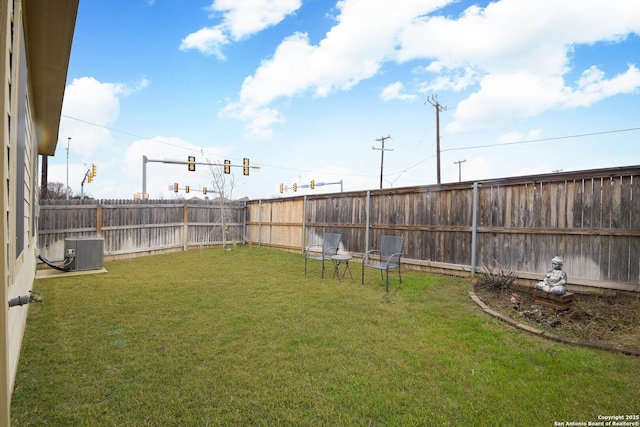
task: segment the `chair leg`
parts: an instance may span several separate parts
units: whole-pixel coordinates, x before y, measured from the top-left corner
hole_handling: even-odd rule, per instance
[[[324,257],[321,262],[322,263],[321,278],[324,278],[325,268]]]
[[[364,284],[364,268],[365,270],[364,263],[364,259],[362,264],[361,271],[362,269],[361,279],[361,284]]]
[[[386,292],[390,291],[389,290],[389,271],[390,270],[386,269]],[[382,271],[381,272],[382,274]]]
[[[402,283],[401,270],[401,268],[399,264],[398,268],[400,283]]]

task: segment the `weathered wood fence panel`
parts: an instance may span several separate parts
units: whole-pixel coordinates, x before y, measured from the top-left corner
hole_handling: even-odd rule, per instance
[[[472,272],[497,263],[525,279],[539,280],[550,267],[550,260],[557,255],[562,257],[571,282],[577,285],[640,291],[640,166],[570,172],[485,181],[294,197],[223,204],[204,202],[130,201],[94,202],[69,206],[41,205],[39,222],[41,250],[46,259],[62,258],[64,237],[105,237],[105,255],[119,255],[183,249],[194,246],[235,242],[302,252],[306,246],[321,243],[325,232],[341,232],[343,248],[358,257],[370,248],[377,248],[383,235],[403,236],[405,240],[405,259],[409,264],[455,272]]]
[[[64,239],[70,237],[103,237],[106,256],[131,256],[141,253],[186,249],[190,247],[244,242],[245,214],[244,203],[233,202],[221,204],[204,201],[178,201],[174,202],[162,201],[85,201],[82,205],[74,200],[68,204],[42,204],[40,208],[39,225],[39,239],[41,254],[46,260],[61,260],[64,255]]]
[[[40,251],[45,258],[50,254],[59,254],[57,258],[62,258],[64,250],[64,239],[68,238],[90,236],[95,236],[95,232],[97,228],[96,205],[80,205],[76,206],[72,209],[65,205],[56,205],[52,206],[41,206],[38,222],[38,228]]]
[[[188,246],[204,246],[212,244],[220,244],[221,242],[238,243],[243,243],[244,223],[244,208],[240,205],[233,205],[229,204],[219,205],[199,205],[187,205],[187,209],[188,239],[187,237]]]
[[[126,254],[131,251],[135,252],[176,248],[180,248],[184,240],[183,235],[183,225],[184,207],[180,205],[160,205],[142,204],[120,205],[102,204],[98,208],[102,213],[102,223],[99,231],[105,242],[105,254],[116,255]]]
[[[248,223],[248,238],[250,243],[302,251],[304,246],[321,243],[324,232],[342,232],[344,249],[357,255],[377,246],[382,235],[389,234],[405,237],[405,257],[409,263],[480,272],[484,266],[492,266],[495,262],[529,280],[539,279],[550,267],[550,260],[558,254],[565,259],[565,269],[575,285],[640,291],[640,166],[625,168],[615,168],[441,185],[297,197],[273,200],[250,201],[247,205],[249,217],[254,218],[256,209],[266,212],[276,211],[289,213],[286,221],[274,221],[268,234],[256,234],[252,229],[256,224]],[[296,227],[304,229],[304,241],[300,242],[287,238]],[[270,221],[262,214],[259,227],[268,227]],[[304,212],[298,216],[300,203],[304,203]]]
[[[302,244],[302,219],[304,207],[304,200],[281,200],[277,199],[265,204],[258,200],[248,212],[246,225],[247,227],[246,238],[249,243],[258,245],[283,249],[292,249],[299,248]]]
[[[306,198],[306,212],[304,220],[305,234],[305,246],[322,244],[324,232],[337,232],[342,234],[342,250],[354,252],[361,252],[361,243],[364,239],[366,214],[366,198],[362,194],[342,193],[337,193],[322,197]]]

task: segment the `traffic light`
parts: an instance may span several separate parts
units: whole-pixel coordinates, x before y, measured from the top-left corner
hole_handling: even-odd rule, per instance
[[[293,186],[293,191],[296,192],[297,190],[297,183],[294,183]]]
[[[195,160],[195,156],[188,156],[188,170],[191,171],[195,171],[196,169]]]
[[[310,187],[312,189],[316,188],[315,187],[315,180],[311,180]]]
[[[281,195],[284,191],[284,187],[283,183],[281,183],[279,188],[280,190]]]
[[[243,161],[243,175],[248,176],[249,174],[249,160],[248,158],[244,158]]]
[[[173,186],[173,191],[177,193],[179,191],[179,187],[178,183],[174,183]]]
[[[205,195],[207,194],[207,188],[205,187],[204,186],[202,191],[204,196]]]
[[[191,186],[187,185],[185,187],[185,192],[188,193],[190,192],[190,187]]]
[[[224,173],[226,174],[230,174],[231,163],[230,160],[224,160]]]
[[[93,178],[91,174],[88,174],[87,178],[87,182],[90,183],[92,183]]]
[[[97,173],[97,168],[95,164],[92,164],[91,177],[92,179],[95,178],[95,177]]]

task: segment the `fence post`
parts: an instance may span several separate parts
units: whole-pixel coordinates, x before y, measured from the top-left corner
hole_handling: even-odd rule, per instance
[[[146,169],[147,159],[146,155],[143,155],[142,160],[142,196],[143,200],[146,193]]]
[[[471,261],[471,274],[474,275],[476,274],[476,268],[477,246],[477,227],[478,203],[478,182],[474,182],[473,185],[472,224]]]
[[[101,205],[99,201],[96,207],[96,235],[97,237],[101,237],[102,233],[102,203]]]
[[[183,206],[183,250],[186,251],[188,247],[188,207],[186,203]]]
[[[245,245],[248,240],[249,240],[247,234],[247,218],[248,212],[247,203],[245,200],[243,203],[244,215],[243,214],[242,234],[242,245]]]
[[[262,238],[262,200],[259,201],[258,222],[258,248],[262,246],[261,236]]]
[[[303,208],[302,229],[302,234],[301,245],[302,243],[301,251],[303,254],[306,247],[305,241],[306,239],[306,219],[307,199],[307,195],[304,195],[303,202]]]
[[[366,215],[365,236],[365,251],[364,253],[368,252],[369,248],[369,242],[370,220],[370,199],[371,191],[367,189],[366,210]]]

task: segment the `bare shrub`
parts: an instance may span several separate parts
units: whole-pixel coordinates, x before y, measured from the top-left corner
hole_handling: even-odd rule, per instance
[[[478,284],[490,291],[499,293],[510,292],[514,284],[518,277],[513,271],[505,268],[494,259],[494,265],[490,267],[483,263],[484,272],[480,273]]]

